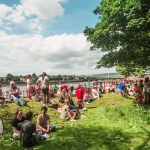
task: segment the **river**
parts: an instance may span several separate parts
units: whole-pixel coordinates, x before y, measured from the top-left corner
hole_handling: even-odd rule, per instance
[[[16,83],[16,86],[20,88],[20,91],[25,91],[26,90],[26,86],[22,85],[17,85]],[[79,82],[76,82],[72,83],[67,83],[68,85],[69,88],[71,85],[71,84],[76,88],[78,86]],[[4,92],[8,90],[9,90],[9,86],[2,86],[2,91]],[[82,82],[82,84],[86,84],[87,86],[88,82]],[[96,81],[91,81],[90,84],[91,85]],[[58,84],[55,85],[58,87]],[[54,84],[51,85],[54,86]],[[64,83],[63,82],[63,84],[64,84]]]

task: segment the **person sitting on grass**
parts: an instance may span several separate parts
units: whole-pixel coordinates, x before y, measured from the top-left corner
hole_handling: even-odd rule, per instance
[[[19,140],[20,139],[20,135],[22,124],[26,119],[23,115],[23,114],[22,110],[17,110],[15,114],[15,117],[12,122],[13,136],[14,139],[18,139]]]
[[[10,81],[10,86],[9,93],[11,101],[12,101],[16,104],[20,106],[26,106],[27,104],[27,102],[23,100],[20,96],[20,91],[18,87],[16,86],[14,81]]]
[[[55,131],[55,126],[54,125],[50,126],[50,116],[46,114],[47,112],[47,108],[48,107],[44,106],[41,108],[41,112],[43,112],[38,116],[37,121],[37,128],[39,129],[44,133],[49,133],[53,131]]]
[[[97,86],[94,86],[92,89],[92,95],[94,99],[99,99],[99,91],[97,90]]]
[[[142,89],[136,84],[134,84],[134,90],[133,88],[134,91],[135,101],[138,106],[139,101],[141,104],[144,98]]]
[[[25,147],[30,147],[34,145],[40,140],[41,136],[41,135],[36,129],[36,125],[32,122],[33,116],[33,112],[29,111],[31,112],[27,112],[26,115],[26,119],[23,123],[21,128],[20,139],[20,144]]]
[[[70,111],[72,112],[76,112],[76,116],[81,117],[79,118],[84,118],[85,116],[80,113],[79,109],[74,103],[72,99],[70,99],[68,104],[69,106]]]
[[[75,121],[76,113],[77,112],[70,111],[69,104],[69,99],[65,99],[64,102],[64,104],[61,110],[60,118],[63,119],[69,120],[68,119],[71,121]]]
[[[40,89],[36,89],[36,92],[34,97],[35,101],[39,102],[42,101],[43,101],[42,91]]]
[[[2,90],[2,86],[0,82],[0,108],[3,108],[4,107],[3,104],[5,100]]]
[[[73,98],[67,93],[66,93],[64,88],[61,88],[61,92],[59,102],[64,103],[64,101],[66,98],[70,100],[71,99]]]
[[[90,93],[90,88],[88,88],[85,92],[83,98],[84,102],[86,102],[88,104],[91,102],[93,97]]]

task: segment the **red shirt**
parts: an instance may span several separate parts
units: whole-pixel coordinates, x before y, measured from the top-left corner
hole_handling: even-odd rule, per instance
[[[76,91],[76,95],[77,99],[83,99],[84,90],[85,89],[81,87],[77,87]]]

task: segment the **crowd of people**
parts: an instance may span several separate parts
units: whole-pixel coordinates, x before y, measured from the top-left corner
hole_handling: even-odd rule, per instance
[[[105,83],[107,82],[95,83],[91,85],[87,85],[80,82],[76,88],[72,84],[69,87],[68,84],[62,84],[60,81],[58,87],[55,85],[53,86],[45,72],[43,72],[39,79],[36,82],[36,86],[33,86],[30,73],[27,77],[26,82],[27,86],[26,90],[26,94],[23,94],[20,90],[16,85],[14,81],[10,81],[10,84],[8,94],[10,101],[20,106],[26,106],[28,102],[23,99],[26,98],[30,101],[33,100],[44,103],[41,109],[41,114],[38,116],[36,125],[32,122],[33,112],[27,112],[24,117],[22,110],[18,110],[15,114],[15,117],[12,122],[13,136],[16,139],[20,139],[20,143],[24,146],[30,146],[39,141],[40,139],[48,137],[48,133],[55,130],[55,126],[50,124],[50,118],[47,114],[47,109],[50,104],[52,108],[59,110],[57,111],[60,112],[60,118],[65,120],[76,121],[76,117],[82,118],[86,117],[81,112],[81,110],[86,110],[85,104],[90,104],[94,100],[98,100],[104,95],[102,94],[107,94],[113,92],[122,95],[123,97],[134,96],[135,98],[135,103],[137,104],[145,102],[145,104],[150,104],[150,80],[147,76],[143,82],[143,80],[135,81],[130,81],[123,79],[119,82]],[[6,98],[7,98],[4,94],[2,90],[2,86],[0,83],[0,107],[3,107],[3,103],[4,103]],[[76,101],[73,100],[72,96],[76,96]],[[55,97],[55,101],[53,100]]]

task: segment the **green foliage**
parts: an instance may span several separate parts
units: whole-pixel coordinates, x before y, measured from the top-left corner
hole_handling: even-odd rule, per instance
[[[62,80],[64,78],[60,75],[56,75],[58,76],[51,76],[49,77],[51,81],[52,80]]]
[[[13,81],[18,81],[19,82],[20,81],[20,77],[18,76],[13,76]]]
[[[119,95],[114,93],[106,94],[99,100],[95,100],[91,103],[89,105],[85,104],[85,107],[87,107],[88,111],[81,112],[87,117],[80,119],[78,118],[76,122],[65,121],[61,120],[59,116],[60,115],[58,111],[49,107],[48,112],[51,118],[51,124],[55,124],[58,130],[54,133],[50,133],[50,138],[44,141],[42,141],[33,147],[28,149],[47,150],[79,150],[83,149],[90,150],[108,150],[135,149],[139,149],[146,150],[150,149],[150,142],[149,137],[150,131],[149,127],[150,123],[150,119],[149,115],[150,111],[149,107],[142,104],[138,107],[133,105],[134,103],[133,97],[125,99]],[[4,123],[5,130],[4,134],[3,139],[0,140],[0,149],[15,150],[22,150],[26,148],[21,147],[19,141],[13,140],[11,132],[11,121],[14,116],[15,111],[18,109],[23,109],[24,114],[30,110],[34,112],[34,116],[33,121],[36,122],[37,116],[40,112],[40,108],[42,107],[42,102],[29,101],[28,106],[20,108],[20,107],[14,104],[4,104],[5,107],[0,109],[0,115]],[[73,97],[75,103],[77,98]],[[53,100],[57,102],[59,100],[55,99]]]
[[[141,68],[143,67],[136,68],[134,65],[134,63],[130,64],[132,63],[128,64],[130,63],[127,64],[127,62],[125,67],[125,65],[119,66],[116,67],[116,71],[118,72],[125,77],[128,77],[134,75],[140,77],[144,77],[145,76],[145,72],[148,70]]]
[[[33,72],[32,77],[36,77],[36,74],[34,73]]]
[[[96,9],[92,12],[99,16],[99,22],[92,28],[86,27],[84,31],[85,36],[86,36],[88,41],[92,43],[90,50],[95,50],[100,48],[104,52],[109,52],[103,56],[97,64],[97,68],[105,67],[108,68],[115,66],[122,66],[126,68],[128,64],[126,63],[133,64],[134,69],[140,67],[143,71],[147,69],[150,65],[150,28],[150,1],[146,0],[102,0],[101,5],[96,7]]]
[[[9,73],[5,76],[7,77],[7,81],[11,81],[13,79],[13,75]]]

